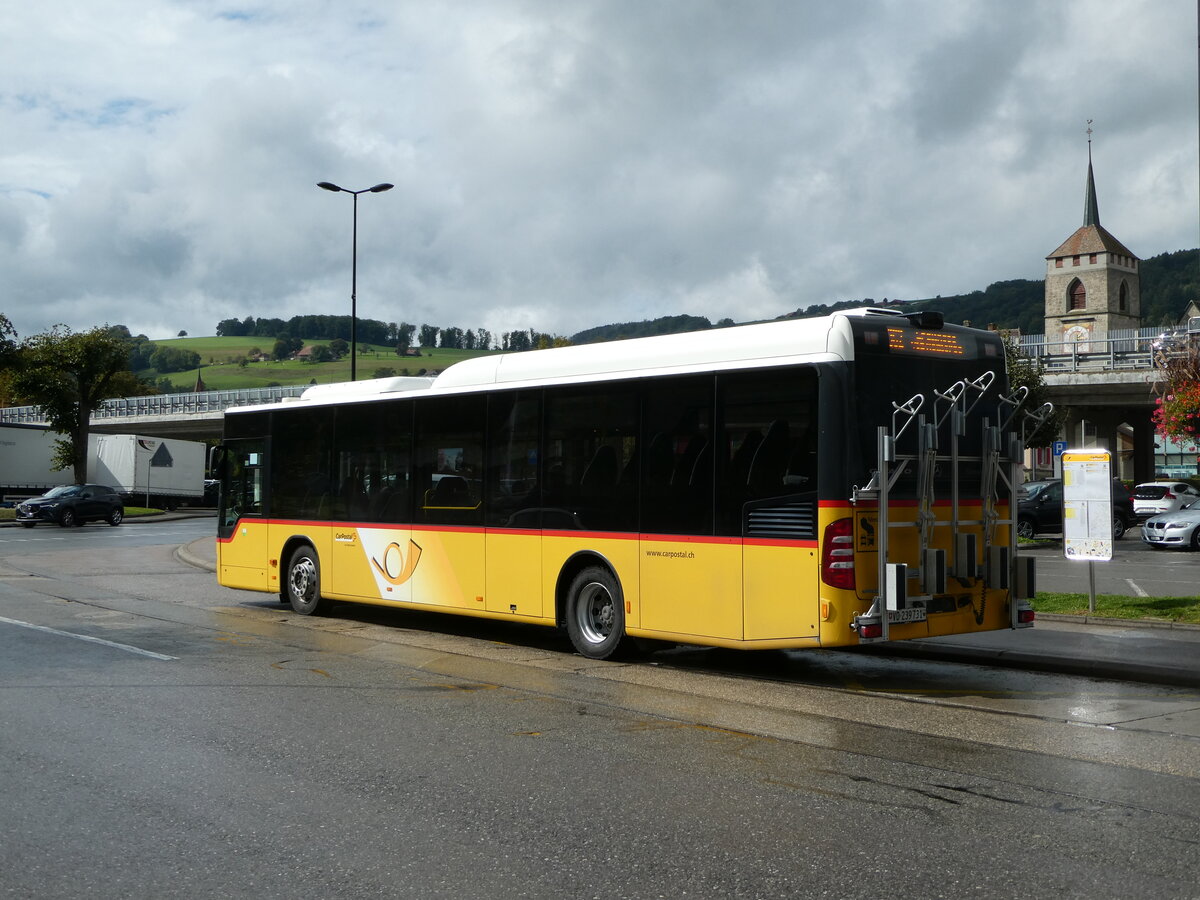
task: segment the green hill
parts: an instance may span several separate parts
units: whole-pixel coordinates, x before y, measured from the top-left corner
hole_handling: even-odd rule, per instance
[[[314,383],[323,384],[350,380],[350,360],[348,356],[329,362],[311,362],[306,360],[254,361],[248,358],[253,348],[269,351],[273,341],[259,337],[189,337],[155,341],[156,345],[189,350],[200,355],[201,368],[181,372],[161,373],[152,368],[139,369],[135,374],[156,384],[162,378],[168,379],[177,391],[192,391],[198,374],[208,390],[224,390]],[[391,369],[393,375],[419,375],[441,371],[460,360],[479,355],[480,351],[445,349],[421,350],[420,357],[399,357],[392,348],[368,344],[358,344],[357,376],[360,380],[376,377],[377,370]],[[305,346],[326,344],[326,341],[306,341]]]
[[[1027,334],[1043,333],[1044,327],[1044,280],[1020,279],[993,283],[983,290],[961,295],[941,296],[903,303],[906,309],[936,309],[944,313],[948,321],[960,323],[966,321],[979,328],[993,324],[1002,329],[1016,328]],[[1200,301],[1200,250],[1193,249],[1161,254],[1141,262],[1142,324],[1151,328],[1178,321],[1190,300]],[[803,318],[866,305],[881,305],[870,299],[806,307],[779,318]]]
[[[260,336],[228,337],[177,338],[152,342],[157,346],[196,352],[200,359],[200,376],[208,389],[229,389],[342,381],[349,380],[350,358],[325,363],[300,360],[259,362],[248,359],[253,348],[271,352],[275,339]],[[783,319],[813,317],[860,306],[880,306],[941,310],[952,323],[968,321],[977,327],[1017,328],[1027,334],[1043,332],[1044,280],[1017,279],[997,282],[972,293],[908,301],[863,299],[811,305],[778,318]],[[1156,327],[1179,320],[1190,300],[1200,301],[1200,249],[1164,253],[1141,262],[1142,324]],[[422,348],[420,357],[399,357],[390,346],[359,343],[358,378],[376,377],[377,370],[405,376],[441,371],[456,362],[491,351]],[[598,326],[573,335],[570,342],[578,344],[714,328],[707,318],[679,314],[645,321]],[[191,391],[195,386],[197,370],[161,373],[152,368],[140,368],[136,374],[155,383],[166,377],[177,390]],[[328,344],[327,339],[306,339],[305,346]],[[734,324],[731,319],[722,319],[715,328]]]

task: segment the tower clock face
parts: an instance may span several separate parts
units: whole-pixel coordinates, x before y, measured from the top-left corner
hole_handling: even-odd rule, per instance
[[[1063,341],[1070,343],[1087,341],[1090,337],[1090,330],[1084,325],[1077,324],[1069,327],[1063,332]]]

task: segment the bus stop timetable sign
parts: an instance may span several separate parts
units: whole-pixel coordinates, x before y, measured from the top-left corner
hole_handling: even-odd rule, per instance
[[[1067,559],[1089,561],[1111,561],[1113,548],[1111,456],[1107,450],[1068,450],[1062,454],[1063,488],[1063,526],[1064,554]]]

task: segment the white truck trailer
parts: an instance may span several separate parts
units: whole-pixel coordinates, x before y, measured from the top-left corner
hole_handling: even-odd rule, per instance
[[[206,448],[204,443],[126,434],[93,434],[89,441],[89,481],[112,486],[138,505],[172,509],[182,504],[200,500],[204,493]]]
[[[131,505],[171,508],[200,501],[204,495],[206,448],[204,443],[127,434],[92,434],[89,439],[88,481],[112,487],[124,495]],[[0,425],[0,498],[10,501],[40,495],[53,486],[74,483],[71,469],[54,471],[50,467],[58,434],[37,426]]]
[[[55,471],[50,468],[54,451],[53,442],[60,436],[41,426],[0,424],[0,500],[11,502],[42,494],[52,487],[72,482],[70,471]]]

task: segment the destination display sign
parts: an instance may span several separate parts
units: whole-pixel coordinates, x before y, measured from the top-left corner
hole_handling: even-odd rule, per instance
[[[859,335],[862,349],[885,353],[916,356],[958,358],[1001,357],[1002,350],[998,340],[980,340],[977,336],[932,329],[910,328],[889,325],[863,328]]]

